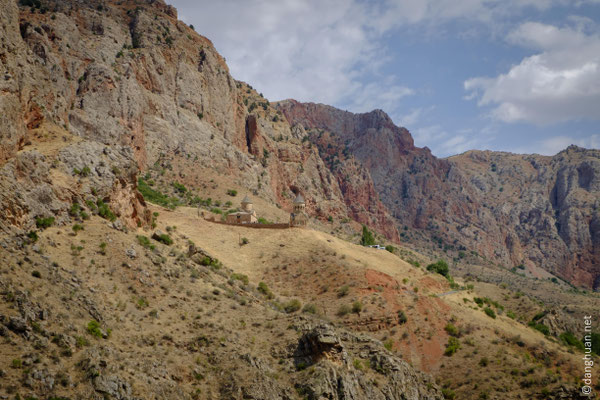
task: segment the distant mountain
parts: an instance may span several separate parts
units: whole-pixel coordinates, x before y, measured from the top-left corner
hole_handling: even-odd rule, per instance
[[[523,266],[535,276],[542,277],[545,270],[574,284],[596,289],[600,289],[600,151],[584,149],[572,146],[553,157],[484,151],[472,151],[446,159],[438,159],[426,148],[415,147],[411,135],[406,129],[395,126],[381,109],[363,114],[354,114],[324,105],[286,100],[276,104],[293,126],[299,125],[309,132],[309,140],[318,146],[322,155],[342,185],[344,195],[352,200],[354,191],[345,168],[345,160],[349,157],[366,170],[380,199],[395,219],[401,233],[405,226],[427,235],[405,235],[404,239],[423,246],[434,245],[455,255],[473,252],[508,268]]]

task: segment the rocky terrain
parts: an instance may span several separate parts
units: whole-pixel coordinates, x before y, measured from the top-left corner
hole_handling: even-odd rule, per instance
[[[341,183],[344,195],[351,199],[355,197],[351,182],[344,183],[347,176],[344,160],[349,157],[357,162],[363,176],[372,183],[376,194],[395,219],[397,228],[401,231],[406,227],[416,230],[415,236],[405,235],[404,239],[426,247],[428,241],[443,250],[475,252],[495,263],[511,268],[522,264],[539,277],[548,277],[545,271],[575,284],[592,289],[600,289],[599,229],[600,213],[600,152],[572,146],[553,157],[474,151],[446,159],[438,159],[426,148],[415,148],[409,132],[396,126],[386,114],[379,110],[364,114],[354,114],[323,105],[288,100],[277,103],[292,125],[299,125],[310,132],[309,140],[318,145],[324,160],[333,159],[328,165]]]
[[[440,399],[577,398],[581,350],[578,336],[582,314],[599,308],[598,297],[555,279],[554,275],[587,288],[598,287],[598,151],[571,147],[552,158],[476,151],[442,160],[415,146],[407,129],[397,127],[383,111],[355,115],[327,106],[286,101],[272,104],[249,84],[235,80],[211,42],[177,19],[177,10],[160,0],[0,0],[0,393],[0,398],[49,399]],[[237,209],[241,196],[251,194],[263,223],[288,221],[292,201],[299,192],[307,199],[309,229],[278,230],[239,228],[207,222],[201,215],[222,216]],[[379,244],[394,244],[385,251],[358,246],[363,225],[371,229]],[[441,257],[449,260],[454,278],[423,268]]]

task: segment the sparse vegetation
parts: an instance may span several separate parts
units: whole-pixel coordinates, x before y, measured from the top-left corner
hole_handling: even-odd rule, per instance
[[[284,304],[283,308],[286,313],[292,313],[297,311],[301,309],[301,302],[297,299],[293,299]]]

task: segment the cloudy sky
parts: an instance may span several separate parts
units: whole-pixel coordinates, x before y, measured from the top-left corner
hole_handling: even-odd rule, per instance
[[[376,108],[385,110],[396,123],[410,130],[418,146],[428,146],[436,155],[444,157],[472,149],[486,149],[545,154],[554,154],[572,143],[585,147],[600,148],[600,0],[205,0],[166,0],[178,8],[180,18],[213,41],[217,49],[226,58],[234,78],[250,83],[272,101],[289,98],[328,104],[355,112],[366,112]]]

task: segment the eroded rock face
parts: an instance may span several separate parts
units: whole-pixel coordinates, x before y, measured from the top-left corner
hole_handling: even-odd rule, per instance
[[[521,264],[533,269],[538,267],[578,285],[597,289],[600,281],[600,261],[599,257],[600,229],[598,210],[600,203],[600,153],[595,150],[586,150],[573,146],[553,157],[482,151],[472,151],[447,159],[438,159],[426,148],[416,148],[407,130],[395,126],[382,111],[354,114],[323,105],[286,100],[276,104],[290,122],[298,125],[319,148],[321,155],[338,180],[346,203],[357,220],[369,214],[364,210],[381,200],[382,215],[388,212],[394,217],[394,224],[399,227],[406,226],[419,230],[453,248],[474,251],[509,268]],[[382,225],[389,225],[389,220],[382,218]],[[349,204],[362,206],[355,210]]]

